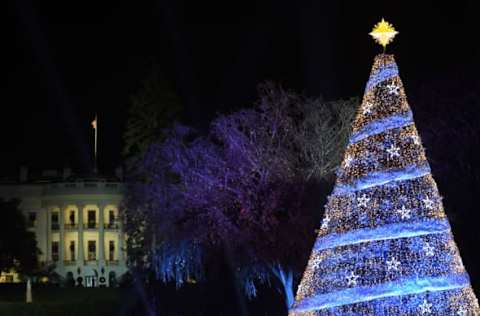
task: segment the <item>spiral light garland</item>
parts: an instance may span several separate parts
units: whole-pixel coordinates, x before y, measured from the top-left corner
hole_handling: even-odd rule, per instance
[[[336,183],[327,203],[324,217],[316,242],[297,292],[296,301],[289,314],[306,316],[321,315],[480,315],[480,309],[450,229],[436,184],[432,176],[420,138],[417,132],[393,55],[380,54],[376,56],[361,106],[353,124],[353,131],[342,163],[337,173]]]

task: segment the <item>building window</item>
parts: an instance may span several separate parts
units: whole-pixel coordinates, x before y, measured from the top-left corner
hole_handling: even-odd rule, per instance
[[[88,243],[88,259],[89,261],[93,261],[96,260],[96,241],[94,240],[89,240]]]
[[[51,248],[52,252],[52,260],[54,261],[58,261],[59,259],[59,242],[57,241],[53,241],[52,244]]]
[[[74,225],[75,223],[75,210],[70,210],[69,217],[69,223],[70,225]]]
[[[27,223],[29,228],[35,227],[36,225],[36,212],[29,212],[28,215],[28,223]]]
[[[51,229],[54,230],[58,230],[59,228],[59,212],[52,212],[51,217]]]
[[[116,223],[116,219],[114,210],[109,210],[109,215],[108,228],[116,228],[117,224]]]
[[[96,228],[96,211],[94,210],[88,210],[87,227],[91,229]]]
[[[114,261],[115,247],[115,242],[112,240],[110,240],[109,243],[109,261]]]
[[[65,223],[65,227],[67,228],[71,228],[72,229],[76,228],[75,219],[75,210],[70,210],[69,212],[68,219]]]
[[[75,241],[71,240],[73,241],[70,241],[69,250],[70,248],[70,259],[71,261],[75,261]]]
[[[109,213],[109,222],[111,223],[115,223],[116,219],[115,218],[115,214],[113,210],[110,210]]]

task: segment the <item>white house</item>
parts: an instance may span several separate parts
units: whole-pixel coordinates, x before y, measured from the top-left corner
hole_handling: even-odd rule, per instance
[[[38,246],[40,250],[39,261],[42,265],[55,264],[55,270],[61,277],[74,279],[77,285],[80,280],[83,286],[92,287],[113,285],[127,270],[126,261],[126,249],[125,235],[122,228],[122,223],[119,219],[119,206],[122,200],[124,187],[122,181],[121,169],[117,169],[116,177],[108,177],[97,175],[81,176],[72,174],[71,169],[65,168],[62,173],[53,170],[45,171],[36,176],[29,176],[27,168],[23,167],[20,171],[19,179],[0,181],[0,198],[6,199],[17,198],[21,200],[20,207],[26,218],[29,229],[35,232]],[[0,282],[18,281],[18,276],[14,273],[1,273]]]

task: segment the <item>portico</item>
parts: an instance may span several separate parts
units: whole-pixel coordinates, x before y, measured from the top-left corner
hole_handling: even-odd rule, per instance
[[[0,194],[10,198],[19,198],[21,202],[20,207],[25,214],[30,228],[35,233],[38,245],[40,249],[39,262],[44,265],[54,265],[54,271],[64,278],[71,279],[77,284],[81,281],[83,286],[109,286],[127,271],[125,251],[125,236],[119,210],[123,195],[123,184],[116,178],[111,178],[94,175],[87,177],[70,177],[65,179],[39,183],[32,182],[10,185],[0,189]]]

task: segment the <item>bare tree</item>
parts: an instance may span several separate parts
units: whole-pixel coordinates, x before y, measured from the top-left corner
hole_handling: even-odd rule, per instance
[[[186,126],[177,125],[163,132],[163,141],[151,146],[138,168],[149,181],[131,183],[126,208],[132,217],[143,207],[148,228],[143,231],[150,235],[144,238],[153,246],[148,257],[162,281],[176,280],[178,287],[190,278],[202,279],[210,255],[225,254],[227,262],[248,296],[255,296],[257,282],[270,283],[272,276],[283,286],[287,305],[293,301],[293,276],[297,277],[303,269],[303,257],[310,249],[317,223],[305,203],[307,187],[312,180],[322,180],[334,171],[342,153],[356,100],[329,102],[307,99],[270,84],[260,85],[260,98],[254,108],[241,110],[228,115],[220,115],[212,122],[208,136],[201,136]]]

